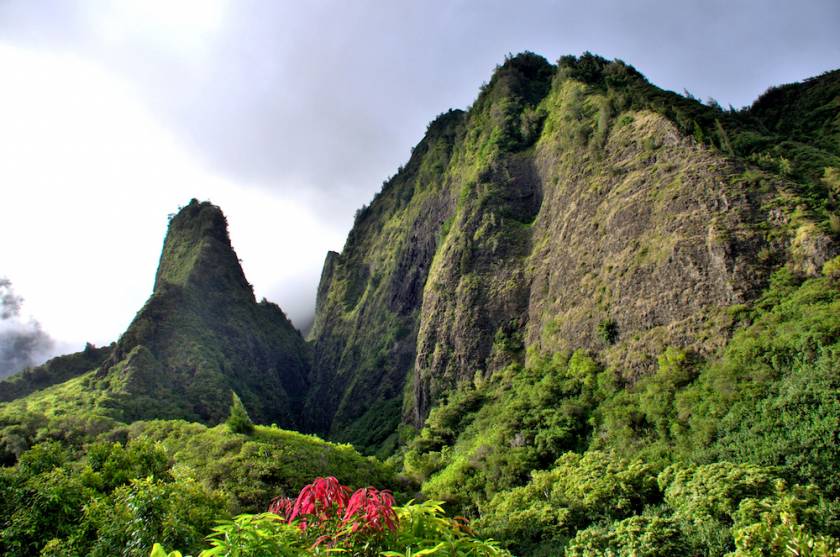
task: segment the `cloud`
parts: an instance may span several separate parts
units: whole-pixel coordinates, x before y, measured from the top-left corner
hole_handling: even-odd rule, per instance
[[[532,50],[550,59],[587,50],[631,63],[657,85],[740,107],[747,104],[770,85],[802,79],[835,67],[840,56],[836,30],[840,7],[836,0],[819,0],[796,4],[779,0],[685,2],[596,0],[584,3],[557,0],[462,2],[429,0],[419,3],[376,1],[263,2],[258,0],[128,0],[105,4],[97,0],[0,0],[0,69],[6,78],[0,88],[0,182],[13,189],[15,212],[0,228],[36,230],[13,246],[4,246],[4,268],[32,298],[30,306],[53,337],[106,344],[118,336],[149,292],[167,215],[193,196],[219,203],[230,219],[232,239],[259,297],[268,295],[300,325],[310,318],[321,265],[327,250],[341,250],[355,212],[407,158],[429,121],[449,108],[466,108],[506,53]],[[82,260],[92,262],[84,272],[66,273]],[[72,304],[86,297],[87,317]]]
[[[38,322],[32,318],[24,319],[20,315],[23,299],[15,294],[11,282],[8,278],[0,277],[0,378],[13,374],[27,367],[39,364],[46,360],[51,354],[55,344],[51,337],[44,332]]]

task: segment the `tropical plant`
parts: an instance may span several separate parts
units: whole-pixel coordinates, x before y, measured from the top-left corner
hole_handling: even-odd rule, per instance
[[[246,557],[319,555],[343,553],[361,557],[378,555],[390,557],[404,557],[434,555],[485,557],[511,555],[495,542],[478,539],[464,517],[448,518],[438,501],[412,502],[398,508],[390,492],[372,487],[361,488],[353,491],[333,477],[319,477],[301,490],[296,499],[277,497],[271,502],[267,513],[238,515],[235,519],[220,522],[208,538],[212,548],[200,552],[199,557]],[[155,544],[151,557],[181,557],[178,552],[168,553],[160,544]]]
[[[231,432],[249,435],[254,431],[254,425],[238,395],[232,391],[232,403],[230,409],[229,416],[225,422]]]

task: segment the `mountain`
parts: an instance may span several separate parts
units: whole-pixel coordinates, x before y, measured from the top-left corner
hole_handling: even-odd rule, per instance
[[[229,240],[226,221],[219,207],[193,200],[172,218],[164,244],[152,295],[118,342],[111,356],[97,372],[97,378],[107,382],[133,404],[133,419],[160,416],[151,399],[138,403],[137,397],[151,395],[158,401],[167,400],[187,417],[216,423],[227,415],[231,388],[237,392],[255,419],[262,423],[274,422],[290,428],[297,425],[302,396],[307,391],[308,351],[300,334],[277,306],[266,301],[256,302],[251,285],[247,282]]]
[[[39,366],[28,368],[10,377],[0,381],[0,402],[6,402],[23,397],[38,390],[42,390],[50,386],[62,383],[100,366],[110,354],[113,349],[114,345],[97,348],[91,344],[87,344],[84,350],[80,352],[56,357]]]
[[[451,110],[434,119],[408,161],[358,214],[341,253],[328,252],[318,288],[315,320],[306,343],[278,307],[266,301],[257,303],[231,246],[220,208],[193,200],[171,219],[151,297],[115,346],[59,359],[1,383],[0,397],[6,401],[32,393],[51,401],[55,390],[69,389],[121,422],[150,417],[178,417],[215,423],[225,417],[230,389],[237,392],[257,422],[274,422],[350,442],[368,451],[393,451],[401,424],[422,427],[431,408],[461,385],[486,379],[512,364],[526,365],[542,354],[589,350],[629,388],[656,369],[658,355],[671,346],[705,359],[721,353],[736,327],[733,310],[755,301],[767,286],[772,272],[786,265],[800,276],[815,276],[838,251],[840,184],[840,71],[769,90],[748,109],[728,111],[654,87],[630,65],[589,54],[562,57],[556,65],[533,53],[508,57],[466,111]]]
[[[581,348],[593,351],[630,386],[655,369],[657,356],[670,345],[706,357],[719,353],[734,328],[729,309],[756,300],[774,269],[787,262],[804,275],[815,275],[838,250],[837,183],[829,184],[832,168],[840,168],[840,136],[837,132],[840,71],[769,91],[748,110],[727,111],[656,88],[629,65],[591,55],[561,58],[556,66],[532,53],[507,58],[467,111],[449,111],[433,121],[409,161],[358,214],[342,253],[328,253],[319,287],[315,323],[309,337],[313,347],[313,386],[306,403],[309,428],[372,450],[394,446],[399,422],[421,426],[433,405],[458,385],[486,378],[513,362],[526,364],[534,355]]]
[[[265,509],[270,496],[294,493],[314,475],[341,475],[356,483],[382,482],[405,490],[400,499],[421,495],[473,520],[472,529],[520,555],[787,555],[796,548],[815,555],[838,555],[840,483],[835,469],[840,457],[840,255],[840,70],[770,89],[745,110],[726,110],[652,86],[634,67],[590,54],[550,62],[530,52],[506,58],[467,110],[451,110],[434,119],[408,161],[358,213],[341,253],[328,252],[318,287],[314,322],[305,340],[276,305],[255,299],[228,238],[226,221],[219,207],[192,199],[169,223],[152,295],[116,344],[58,358],[0,383],[0,522],[0,550],[15,555],[100,552],[131,543],[136,555],[147,555],[155,539],[198,551],[214,519]],[[234,404],[242,423],[274,423],[348,442],[389,462],[363,457],[352,448],[263,425],[238,429],[218,424],[227,416],[233,390],[245,404]],[[246,514],[235,522],[258,539],[298,548],[294,529],[262,530]],[[410,551],[437,552],[438,540],[426,539]],[[433,519],[464,532],[463,522]],[[184,525],[169,539],[169,523]]]
[[[3,399],[10,400],[42,388],[19,403],[31,411],[39,409],[48,415],[68,414],[67,405],[86,407],[105,417],[126,423],[141,419],[178,418],[217,424],[227,416],[232,390],[238,394],[258,423],[274,423],[289,427],[299,427],[304,393],[308,390],[310,355],[304,340],[279,307],[264,300],[258,304],[228,238],[226,218],[217,206],[193,200],[171,219],[154,284],[153,293],[116,344],[110,347],[59,358],[4,382]]]

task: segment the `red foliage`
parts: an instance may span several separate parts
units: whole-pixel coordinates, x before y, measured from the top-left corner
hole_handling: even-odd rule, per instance
[[[349,487],[341,485],[335,477],[319,477],[301,490],[295,501],[285,497],[277,497],[271,501],[268,511],[283,517],[288,524],[298,520],[298,526],[302,531],[311,526],[316,527],[324,533],[315,540],[313,547],[330,540],[333,545],[346,535],[382,533],[387,529],[392,531],[396,529],[398,520],[393,507],[395,500],[390,492],[371,487],[359,489],[350,496],[351,491]]]
[[[395,531],[397,519],[393,506],[395,501],[390,492],[386,490],[380,491],[372,487],[368,487],[356,491],[349,500],[342,521],[343,525],[352,524],[352,532],[362,529],[382,532],[385,528]]]
[[[279,496],[272,499],[268,507],[268,512],[273,513],[284,518],[284,519],[288,521],[294,506],[294,500],[287,497]]]
[[[341,485],[335,477],[319,477],[301,490],[294,504],[291,515],[286,519],[291,523],[298,517],[311,516],[316,518],[320,524],[341,513],[345,509],[351,488]],[[306,528],[306,520],[301,524]]]

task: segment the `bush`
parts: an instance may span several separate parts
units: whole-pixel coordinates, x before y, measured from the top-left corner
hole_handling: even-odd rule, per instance
[[[631,555],[635,557],[670,557],[680,555],[689,555],[689,549],[675,520],[656,516],[635,516],[615,523],[608,527],[596,526],[579,531],[566,548],[565,557],[594,557]]]
[[[208,538],[211,548],[201,552],[199,557],[244,557],[320,555],[327,553],[348,553],[358,557],[378,555],[393,557],[434,554],[477,557],[510,555],[493,542],[477,539],[465,519],[448,519],[439,502],[429,501],[418,504],[411,502],[402,507],[393,507],[394,500],[389,492],[370,487],[359,489],[353,492],[333,477],[319,478],[303,488],[294,501],[283,497],[274,498],[268,512],[257,515],[241,515],[230,521],[222,521]],[[170,557],[160,544],[156,544],[152,557]]]
[[[254,425],[249,416],[242,402],[236,393],[232,391],[232,402],[229,413],[229,416],[225,422],[231,432],[249,435],[253,433]]]
[[[477,524],[481,532],[510,543],[517,553],[530,553],[534,547],[563,545],[579,529],[585,528],[597,521],[620,519],[641,513],[646,504],[658,502],[660,495],[656,483],[656,474],[651,466],[640,462],[629,462],[609,453],[591,451],[581,455],[569,453],[562,456],[551,470],[533,473],[532,479],[526,486],[499,493],[482,508],[482,515]]]
[[[180,480],[171,484],[149,478],[140,480],[132,480],[129,484],[116,489],[111,496],[99,499],[88,505],[85,511],[86,530],[96,534],[87,555],[106,557],[113,555],[114,548],[122,548],[122,556],[146,556],[156,540],[168,545],[181,547],[195,553],[202,546],[204,538],[215,522],[227,515],[227,501],[220,493],[212,491],[192,480]]]
[[[617,322],[611,319],[606,319],[599,322],[596,328],[596,336],[605,343],[611,345],[617,341],[619,332]]]

